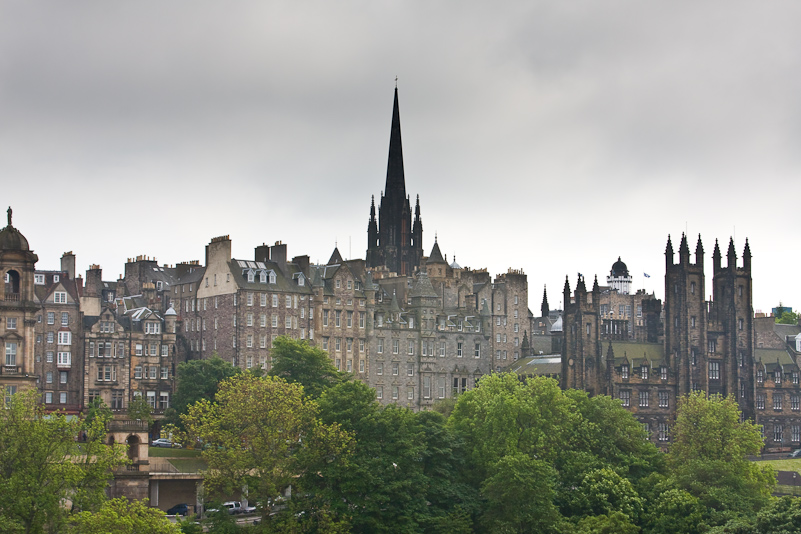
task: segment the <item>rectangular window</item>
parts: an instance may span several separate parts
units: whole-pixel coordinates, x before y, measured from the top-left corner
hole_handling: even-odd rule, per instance
[[[384,339],[382,338],[377,338],[377,352],[378,354],[382,354],[384,350]]]
[[[339,328],[340,326],[341,328],[341,310],[336,310],[335,313],[335,327]]]
[[[773,438],[775,442],[781,442],[783,439],[783,426],[779,424],[775,424],[777,425],[774,425],[774,438]]]
[[[667,391],[659,391],[658,393],[659,407],[662,408],[668,408],[669,406],[669,392]]]
[[[756,409],[760,410],[764,410],[765,408],[765,394],[759,392],[756,396]]]
[[[58,345],[70,345],[71,343],[71,332],[66,331],[68,332],[58,332]]]
[[[399,340],[397,339],[393,339],[393,354],[399,354]]]
[[[47,315],[47,324],[51,325],[55,323],[55,313],[53,312],[48,312]]]
[[[365,328],[365,316],[366,314],[362,312],[359,312],[358,316],[359,328]]]
[[[49,384],[53,383],[53,372],[51,371],[47,371],[46,374],[45,379],[47,384]]]
[[[414,341],[412,340],[408,340],[408,345],[407,354],[409,355],[413,355],[414,353]]]
[[[413,387],[409,387],[408,389],[407,387],[407,399],[409,400],[413,400],[414,398],[414,389]]]
[[[660,369],[661,380],[667,380],[668,378],[668,369],[666,366],[662,366]]]
[[[161,410],[165,410],[170,407],[169,406],[169,392],[165,392],[163,391],[159,393],[159,409]]]
[[[669,428],[667,423],[659,423],[658,426],[657,437],[658,441],[669,441]]]
[[[648,407],[649,405],[649,396],[648,391],[639,391],[639,407]]]
[[[337,352],[341,352],[341,338],[335,338],[335,349]]]
[[[791,410],[794,411],[799,411],[801,408],[801,399],[798,395],[795,395],[791,396]]]
[[[398,386],[393,386],[392,389],[392,399],[397,401],[399,393],[399,389]]]
[[[783,397],[782,395],[778,393],[774,393],[773,396],[773,409],[776,411],[781,411],[783,408]]]
[[[161,369],[160,378],[163,380],[167,380],[168,378],[169,368],[167,367],[161,367],[160,371]]]
[[[648,369],[647,365],[642,365],[641,368],[641,379],[643,380],[647,380],[648,378]]]
[[[17,318],[12,318],[10,317],[6,319],[6,329],[11,330],[15,330],[17,327]]]
[[[622,403],[622,406],[627,407],[631,406],[630,405],[631,390],[620,390],[619,395],[619,397]]]
[[[67,293],[65,292],[61,292],[58,291],[54,292],[54,302],[57,303],[67,303]]]
[[[782,381],[782,377],[781,370],[780,368],[777,368],[774,373],[774,380],[775,384],[780,385]]]
[[[628,379],[629,377],[629,366],[625,364],[621,366],[621,378],[624,379]]]
[[[353,338],[348,337],[347,339],[346,337],[346,345],[347,351],[348,353],[352,352],[353,348]]]
[[[45,402],[46,404],[50,404],[53,403],[53,393],[51,392],[46,392],[45,395]]]
[[[365,371],[365,361],[364,359],[360,359],[359,362],[359,371],[360,373],[364,373]]]
[[[5,365],[8,366],[16,366],[17,344],[16,342],[5,342],[5,356],[6,354]]]
[[[476,358],[480,358],[481,354],[481,347],[480,343],[475,343],[474,350],[474,357]]]
[[[66,404],[67,402],[68,397],[66,392],[61,392],[59,395],[59,403],[62,404]]]
[[[50,344],[54,343],[55,335],[54,337],[54,332],[50,331],[51,332],[47,332],[46,337],[46,341],[49,345]]]
[[[709,372],[708,375],[710,380],[720,380],[720,362],[715,361],[708,363],[708,368]]]
[[[57,365],[62,366],[70,366],[71,364],[71,352],[58,352],[58,360]]]
[[[251,327],[253,326],[253,314],[251,313],[247,313],[246,316],[246,326]]]
[[[262,307],[266,307],[267,305],[267,294],[265,293],[261,293],[260,296],[260,306]]]
[[[764,380],[764,376],[763,371],[762,369],[758,369],[756,373],[756,379],[757,383],[761,384]]]
[[[792,425],[791,428],[791,439],[793,442],[797,442],[801,441],[801,425]]]
[[[392,365],[392,375],[394,376],[398,376],[399,374],[399,363],[395,362],[393,362]]]
[[[376,367],[376,374],[379,375],[383,375],[383,362],[377,362]]]
[[[457,357],[461,358],[463,355],[462,350],[462,342],[457,342]]]
[[[352,328],[353,324],[353,313],[352,311],[348,311],[347,314],[347,323],[346,323],[348,328]]]
[[[408,363],[407,366],[407,376],[413,376],[414,374],[414,364],[412,363]]]
[[[47,351],[46,354],[46,362],[48,363],[52,363],[54,360],[54,352],[52,351]]]
[[[376,395],[377,399],[382,399],[383,397],[383,387],[381,386],[377,386],[376,389]]]
[[[711,339],[709,340],[708,341],[708,352],[711,353],[716,353],[716,340],[712,339]]]

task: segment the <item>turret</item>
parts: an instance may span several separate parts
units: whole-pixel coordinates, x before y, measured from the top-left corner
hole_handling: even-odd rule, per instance
[[[419,195],[417,195],[416,201],[415,214],[415,218],[413,228],[413,239],[412,246],[417,249],[422,249],[422,236],[423,228],[421,219],[420,214],[420,208]]]
[[[673,260],[674,252],[670,236],[669,234],[665,252],[666,260],[666,265],[669,267],[673,265]]]
[[[690,254],[686,236],[683,232],[679,250],[679,261],[681,265],[689,265]]]
[[[736,269],[736,260],[737,258],[732,237],[730,241],[727,253],[727,267],[732,270]]]
[[[747,237],[746,240],[743,255],[743,269],[750,272],[751,268],[751,253],[749,243]]]
[[[564,286],[563,293],[564,303],[564,307],[566,310],[568,306],[570,302],[570,300],[571,288],[570,288],[568,276],[566,276],[565,284]]]
[[[547,287],[548,286],[544,287],[543,298],[541,307],[541,311],[542,317],[548,317],[549,315],[550,310],[549,309],[549,305],[547,297]]]
[[[704,257],[704,251],[703,247],[700,233],[699,232],[695,253],[695,261],[697,266],[703,267]]]
[[[368,248],[378,247],[378,228],[376,218],[376,213],[374,199],[374,195],[372,195],[371,198],[370,219],[368,225]]]
[[[715,241],[715,246],[713,252],[713,272],[717,273],[717,272],[721,270],[721,253],[719,245],[717,238]]]

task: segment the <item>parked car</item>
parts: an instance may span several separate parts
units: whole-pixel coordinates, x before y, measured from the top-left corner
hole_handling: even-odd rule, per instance
[[[223,509],[227,509],[229,514],[233,515],[234,514],[238,514],[242,512],[241,502],[237,501],[229,501],[223,503],[222,506]]]
[[[179,515],[184,516],[188,515],[189,510],[188,508],[188,504],[182,503],[183,504],[178,504],[167,510],[166,513],[168,515]]]
[[[245,506],[241,507],[241,512],[239,513],[246,514],[252,514],[256,512],[257,508],[256,506],[252,506],[248,505],[250,506]]]
[[[788,455],[788,457],[793,458],[801,458],[801,449],[796,449]]]
[[[177,448],[181,448],[181,444],[174,443],[170,440],[166,438],[160,438],[151,442],[151,446],[156,447]]]

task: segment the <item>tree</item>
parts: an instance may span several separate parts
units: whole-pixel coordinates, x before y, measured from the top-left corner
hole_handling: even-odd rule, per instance
[[[179,527],[168,520],[164,512],[156,508],[148,507],[145,501],[129,501],[123,497],[106,501],[97,512],[84,511],[76,514],[72,521],[73,525],[69,532],[73,534],[105,534],[113,532],[117,534],[179,534],[181,531]]]
[[[38,403],[39,393],[34,390],[13,395],[0,414],[0,521],[3,532],[63,532],[71,510],[63,504],[71,502],[74,509],[97,510],[105,499],[104,495],[112,469],[126,462],[122,445],[112,446],[104,444],[106,418],[96,417],[90,422],[56,413],[46,413]],[[76,438],[83,431],[87,437],[85,443],[77,443]]]
[[[151,414],[152,408],[142,395],[136,395],[132,401],[130,401],[127,411],[128,416],[132,419],[146,421],[148,425],[152,424],[154,419]]]
[[[257,377],[244,373],[221,382],[214,404],[205,398],[191,405],[182,419],[191,442],[198,438],[204,445],[203,457],[209,465],[204,479],[209,492],[231,493],[247,487],[252,500],[266,504],[278,497],[281,491],[304,475],[311,466],[338,464],[348,452],[352,438],[336,424],[325,425],[319,420],[317,404],[304,396],[302,386],[274,377]],[[268,517],[271,508],[264,505],[264,519]]]
[[[768,502],[776,480],[773,470],[770,466],[761,466],[748,460],[745,456],[757,454],[761,450],[763,442],[759,428],[749,421],[741,422],[739,409],[734,398],[715,395],[705,398],[703,393],[694,393],[679,401],[675,424],[672,430],[674,441],[668,453],[668,462],[671,478],[677,487],[696,497],[719,518],[712,520],[717,524],[734,514],[753,515]]]
[[[326,391],[319,400],[323,422],[331,424],[336,422],[355,437],[353,454],[344,463],[320,465],[318,471],[322,476],[307,476],[302,482],[304,491],[309,493],[317,501],[311,504],[316,508],[328,506],[338,518],[350,518],[353,533],[389,532],[417,532],[427,510],[426,499],[428,481],[424,472],[424,460],[426,453],[425,435],[415,414],[408,409],[395,406],[381,407],[375,397],[375,391],[362,383],[353,381],[342,383]]]
[[[112,413],[110,409],[101,398],[97,397],[91,401],[87,407],[87,412],[85,418],[86,424],[91,424],[96,418],[100,418],[104,420],[110,420],[112,417]]]
[[[487,501],[486,510],[482,517],[482,522],[490,532],[516,533],[539,532],[553,532],[560,518],[560,514],[553,502],[553,488],[556,474],[552,466],[545,462],[521,453],[510,453],[501,458],[491,469],[491,474],[482,485],[482,493]]]
[[[295,340],[285,336],[281,336],[274,341],[271,351],[272,364],[269,375],[280,377],[291,383],[298,383],[302,385],[306,394],[313,398],[317,398],[326,390],[348,379],[348,375],[337,370],[333,365],[327,352],[310,345],[304,340]]]
[[[776,318],[775,323],[782,324],[799,325],[799,316],[798,312],[788,311],[783,311],[780,316]]]
[[[645,521],[646,531],[652,534],[699,534],[706,531],[706,526],[704,520],[706,511],[698,499],[687,492],[679,489],[670,489],[659,494],[648,508]]]
[[[167,421],[183,429],[180,416],[186,413],[189,406],[202,399],[213,399],[217,392],[220,382],[237,374],[242,371],[222,359],[215,352],[208,360],[193,360],[177,365],[177,384],[176,391],[172,398],[171,407],[167,410],[166,417]]]

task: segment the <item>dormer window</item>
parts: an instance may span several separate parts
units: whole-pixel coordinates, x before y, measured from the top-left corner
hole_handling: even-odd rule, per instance
[[[647,365],[642,365],[641,368],[641,379],[643,380],[647,380],[648,378],[648,369]]]
[[[260,274],[260,283],[266,283],[267,281],[267,274],[265,271],[261,271]]]
[[[35,274],[34,277],[34,283],[37,285],[44,285],[45,283],[45,275],[43,274]]]
[[[145,323],[145,333],[148,334],[159,334],[160,332],[160,323],[151,321]]]
[[[625,364],[621,366],[621,378],[626,379],[630,378],[629,377],[629,365]]]
[[[276,282],[276,276],[274,272],[272,270],[269,274],[269,283],[271,284],[275,284]]]
[[[156,288],[159,292],[160,291],[163,289],[163,282],[161,281],[156,281]]]
[[[55,283],[59,282],[60,278],[60,276],[56,274],[57,275],[53,275],[53,282]]]
[[[247,280],[249,283],[253,283],[255,279],[255,275],[254,271],[250,270],[247,273]]]
[[[756,380],[759,384],[763,383],[764,379],[763,371],[762,369],[758,369],[756,373]]]

